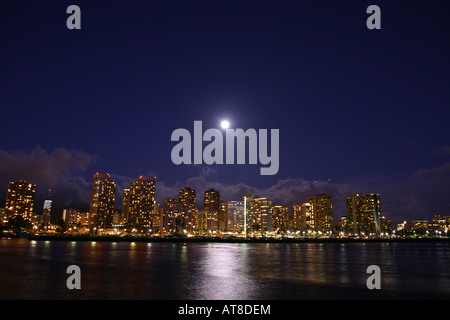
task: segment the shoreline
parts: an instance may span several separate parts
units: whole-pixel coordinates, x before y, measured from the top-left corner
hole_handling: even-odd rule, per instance
[[[386,239],[382,238],[368,239],[336,238],[322,238],[318,239],[310,238],[303,238],[299,239],[291,238],[283,238],[279,239],[269,238],[222,238],[216,237],[212,238],[206,237],[187,238],[177,237],[158,237],[136,236],[109,236],[87,235],[33,235],[26,237],[28,240],[45,241],[90,241],[113,242],[142,242],[183,243],[387,243],[410,242],[450,242],[450,238],[404,238]]]

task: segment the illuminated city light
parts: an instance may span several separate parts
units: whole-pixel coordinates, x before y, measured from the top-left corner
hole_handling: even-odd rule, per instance
[[[269,199],[252,195],[244,195],[241,200],[223,202],[217,190],[209,189],[205,191],[203,209],[196,209],[196,191],[188,187],[179,190],[178,198],[165,199],[161,207],[155,200],[155,177],[146,177],[142,175],[123,190],[122,211],[115,210],[115,183],[108,174],[95,173],[92,184],[91,205],[89,213],[71,208],[62,209],[63,225],[49,223],[52,207],[52,200],[45,200],[42,215],[33,212],[35,186],[19,181],[8,184],[7,203],[0,218],[7,233],[20,232],[30,232],[36,234],[87,234],[116,236],[175,237],[193,238],[197,237],[222,238],[322,239],[335,238],[351,238],[358,239],[415,237],[420,238],[447,238],[450,221],[450,217],[437,215],[432,221],[422,220],[405,221],[392,230],[391,221],[380,214],[380,201],[378,193],[363,194],[355,193],[347,198],[347,215],[341,218],[337,225],[333,225],[331,195],[323,194],[307,198],[305,202],[292,205],[292,216],[289,215],[289,207],[275,204]],[[7,229],[16,217],[24,218],[24,224],[18,229]]]

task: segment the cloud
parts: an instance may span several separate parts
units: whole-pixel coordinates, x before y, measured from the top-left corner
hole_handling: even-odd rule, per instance
[[[294,204],[306,202],[308,197],[315,196],[324,193],[332,195],[333,199],[334,216],[337,218],[346,214],[346,205],[345,198],[355,191],[353,186],[346,184],[338,184],[321,181],[309,181],[302,179],[296,179],[292,178],[280,180],[274,185],[264,188],[257,188],[243,183],[239,183],[227,185],[217,182],[208,182],[205,177],[200,176],[188,178],[185,184],[177,183],[173,186],[168,186],[161,182],[157,182],[156,189],[156,201],[161,203],[167,198],[178,197],[178,190],[186,186],[190,187],[196,191],[197,199],[197,208],[201,209],[203,206],[203,200],[204,192],[211,188],[220,192],[221,201],[242,200],[244,195],[251,194],[262,197],[266,197],[272,201],[274,205],[286,205],[290,207]]]
[[[417,216],[421,214],[425,211],[428,210],[428,207],[424,201],[413,196],[408,196],[410,197],[400,199],[400,203],[404,209],[404,210],[407,214],[407,218],[408,217],[412,216],[413,217]]]
[[[89,206],[91,189],[91,181],[87,181],[84,177],[78,176],[72,176],[58,181],[55,187],[52,188],[51,198],[53,201],[53,208],[55,209],[54,213],[61,213],[56,211],[65,208],[74,208],[88,210]],[[36,200],[42,199],[44,195],[41,193]],[[35,205],[39,206],[41,201],[35,201]],[[40,208],[37,208],[38,213]]]
[[[408,221],[420,219],[430,219],[430,216],[423,214],[430,211],[430,205],[415,195],[409,195],[404,196],[400,196],[396,201],[389,201],[384,204],[382,211],[382,215],[389,219],[393,219],[394,223],[399,223],[403,221]]]
[[[218,190],[223,201],[240,200],[246,193],[269,198],[274,204],[286,205],[292,208],[292,204],[306,202],[308,198],[322,193],[331,194],[333,201],[333,216],[336,222],[341,216],[346,215],[346,198],[353,192],[367,193],[372,192],[381,194],[382,215],[396,222],[415,219],[431,219],[433,214],[450,215],[450,203],[448,191],[450,187],[450,163],[432,168],[418,170],[407,176],[397,177],[366,177],[355,180],[350,183],[337,183],[326,181],[310,181],[300,178],[279,179],[275,184],[264,187],[256,187],[242,182],[227,184],[215,181],[216,172],[208,167],[197,166],[189,179],[168,186],[162,177],[148,171],[147,176],[157,176],[156,185],[156,201],[162,204],[164,199],[178,197],[179,189],[189,186],[197,192],[197,207],[202,209],[204,192],[211,188]],[[93,173],[89,168],[100,158],[82,151],[59,148],[48,152],[39,146],[28,152],[20,151],[0,151],[0,196],[5,199],[8,182],[22,179],[36,184],[35,211],[40,212],[49,188],[52,188],[52,198],[55,210],[59,214],[63,208],[71,207],[88,211]],[[123,189],[138,177],[129,177],[111,173],[112,177],[116,184],[116,208],[121,208]]]
[[[435,153],[439,155],[450,155],[450,146],[447,146],[447,145],[443,147],[436,150]]]
[[[201,170],[201,175],[202,177],[206,177],[214,175],[217,172],[209,166],[204,166]]]
[[[28,152],[20,151],[0,151],[0,190],[5,197],[9,181],[25,180],[30,182],[36,184],[35,209],[38,214],[41,211],[43,202],[48,196],[48,189],[52,189],[51,199],[53,200],[53,206],[59,208],[71,207],[80,208],[89,208],[91,181],[87,181],[81,174],[90,166],[97,161],[99,157],[78,150],[59,148],[49,152],[39,146]]]
[[[69,207],[88,210],[89,206],[91,187],[91,173],[87,172],[90,166],[97,161],[98,157],[78,150],[71,150],[59,148],[49,152],[39,146],[29,152],[17,151],[0,151],[0,182],[4,191],[7,187],[8,182],[22,179],[37,184],[37,191],[35,203],[36,212],[39,212],[46,197],[48,188],[52,188],[52,198],[56,210]],[[180,189],[189,186],[197,192],[197,207],[202,209],[204,192],[212,187],[220,192],[222,201],[241,200],[245,194],[252,194],[270,199],[275,204],[291,206],[295,203],[306,202],[308,197],[323,193],[332,194],[336,216],[345,215],[345,199],[353,190],[350,185],[291,178],[280,180],[275,184],[264,188],[257,188],[244,183],[226,184],[210,181],[216,174],[215,170],[207,166],[197,166],[192,177],[183,182],[178,182],[172,185],[168,185],[162,180],[156,179],[156,200],[161,204],[166,198],[177,197]],[[129,177],[111,173],[112,178],[116,183],[116,208],[121,208],[123,189],[138,177]],[[158,176],[152,172],[149,176]]]
[[[444,215],[450,215],[450,199],[449,195],[450,185],[449,173],[450,167],[449,164],[429,169],[421,169],[407,175],[398,175],[376,179],[368,179],[364,182],[362,179],[353,184],[358,186],[366,192],[372,191],[380,194],[381,210],[381,214],[387,218],[393,220],[394,225],[405,220],[409,221],[417,219],[431,220],[437,214]]]
[[[446,174],[450,173],[450,163],[446,163],[446,164],[434,168],[428,169],[422,169],[415,172],[412,175],[413,178],[419,178],[433,176],[439,175]]]
[[[52,185],[76,172],[82,172],[99,158],[77,150],[70,150],[62,148],[58,148],[51,152],[48,152],[39,146],[29,152],[17,151],[0,151],[0,183],[4,185],[11,181],[20,180],[20,179],[29,181],[33,183],[40,184]]]

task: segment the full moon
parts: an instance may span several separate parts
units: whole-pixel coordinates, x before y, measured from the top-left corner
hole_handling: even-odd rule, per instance
[[[224,129],[225,129],[229,128],[230,124],[227,120],[223,120],[221,123],[221,127]]]

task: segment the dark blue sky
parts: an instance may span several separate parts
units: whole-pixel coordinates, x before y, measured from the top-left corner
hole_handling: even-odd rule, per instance
[[[0,188],[6,189],[8,179],[26,179],[36,182],[41,194],[50,187],[63,206],[85,206],[89,192],[92,174],[98,171],[112,173],[121,188],[141,174],[157,175],[159,182],[159,199],[167,196],[181,186],[192,185],[201,193],[206,186],[216,186],[226,197],[235,197],[241,191],[253,190],[288,203],[306,201],[306,197],[322,191],[332,193],[337,200],[336,217],[344,215],[343,199],[352,191],[381,193],[383,215],[395,219],[430,218],[433,214],[450,215],[450,131],[449,127],[450,85],[450,7],[446,1],[290,1],[2,1],[0,8],[0,110],[3,134],[0,140]],[[202,120],[205,129],[215,127],[226,117],[234,128],[280,129],[280,170],[276,176],[259,176],[260,165],[174,166],[169,154],[175,143],[169,141],[173,130],[183,127],[193,132],[193,120]],[[381,7],[381,30],[368,30],[366,9],[371,3]],[[68,30],[66,8],[75,3],[81,8],[81,30]]]

